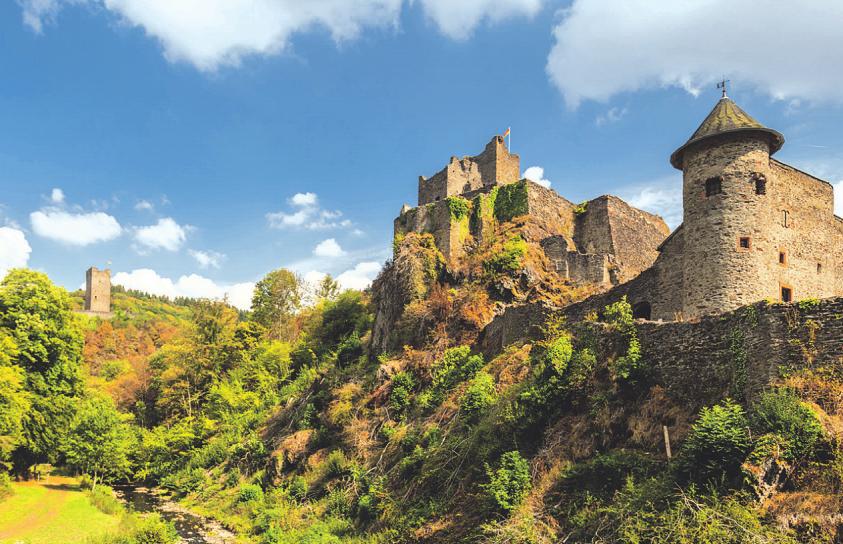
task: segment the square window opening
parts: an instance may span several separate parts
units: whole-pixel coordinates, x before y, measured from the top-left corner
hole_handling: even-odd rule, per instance
[[[722,192],[722,177],[713,177],[709,178],[705,181],[705,190],[707,198],[708,197],[723,193]]]
[[[788,287],[781,287],[781,301],[787,303],[792,302],[793,295],[792,294],[792,289]]]
[[[750,249],[751,245],[751,242],[749,237],[741,237],[739,240],[739,247],[742,249]]]

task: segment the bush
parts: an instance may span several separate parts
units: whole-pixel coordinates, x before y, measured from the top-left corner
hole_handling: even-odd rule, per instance
[[[172,524],[163,520],[158,514],[150,514],[142,517],[137,515],[125,515],[121,523],[121,527],[118,533],[99,538],[88,540],[89,544],[174,544],[180,541],[178,534]]]
[[[340,366],[347,366],[358,360],[363,354],[363,345],[357,332],[354,332],[343,340],[339,345],[337,349],[337,361]]]
[[[823,441],[824,435],[823,428],[815,413],[791,391],[787,389],[781,388],[763,394],[754,405],[750,418],[752,429],[759,434],[773,433],[785,439],[784,458],[791,461],[814,456],[817,446]]]
[[[116,498],[111,488],[107,486],[101,485],[93,489],[86,492],[89,500],[97,509],[106,514],[110,515],[114,515],[124,510],[123,504]]]
[[[497,219],[502,222],[509,221],[514,218],[528,213],[528,196],[526,183],[520,182],[516,183],[499,186],[494,203],[494,214]]]
[[[725,479],[725,483],[735,484],[740,474],[740,468],[748,453],[751,445],[747,418],[741,406],[728,399],[721,404],[703,409],[698,419],[694,424],[688,437],[680,453],[680,470],[686,478],[702,482],[718,482]]]
[[[504,243],[501,249],[484,261],[483,266],[484,270],[487,274],[494,275],[516,272],[521,269],[523,260],[527,253],[528,248],[526,243],[520,234],[512,237]]]
[[[237,502],[244,503],[261,500],[263,499],[263,490],[258,484],[247,484],[240,487],[237,498]]]
[[[462,414],[465,419],[469,421],[477,421],[480,415],[496,401],[496,391],[494,379],[490,374],[480,371],[473,379],[462,398],[460,408]]]
[[[298,501],[304,501],[307,495],[309,488],[307,481],[303,476],[297,475],[290,480],[287,486],[287,490],[290,497]]]
[[[471,355],[470,351],[470,347],[466,345],[447,349],[444,353],[442,359],[434,363],[432,370],[433,386],[437,391],[443,392],[451,389],[454,385],[472,377],[486,364],[480,355]]]
[[[470,204],[468,200],[462,197],[456,196],[452,196],[447,198],[451,219],[455,221],[459,221],[468,216],[470,209]]]
[[[543,361],[546,366],[552,368],[560,376],[564,375],[572,358],[573,350],[570,338],[566,335],[562,335],[548,343],[543,354]]]
[[[518,451],[511,451],[503,454],[498,467],[494,472],[486,463],[486,472],[490,482],[484,485],[487,494],[498,509],[508,512],[518,507],[527,495],[531,486],[531,478],[528,461],[522,457]]]
[[[4,472],[0,472],[0,500],[1,500],[13,494],[13,489],[11,485],[11,480],[8,474]]]
[[[415,386],[415,380],[412,374],[408,372],[397,372],[392,379],[392,386],[389,398],[389,406],[397,418],[402,418],[406,413],[410,406],[412,399],[412,392]]]
[[[335,478],[345,475],[348,469],[348,461],[342,451],[338,450],[333,450],[327,457],[325,461],[325,469],[328,477]]]
[[[299,342],[290,354],[290,359],[292,364],[292,368],[296,370],[306,367],[312,367],[316,362],[316,356],[312,349],[302,342]]]

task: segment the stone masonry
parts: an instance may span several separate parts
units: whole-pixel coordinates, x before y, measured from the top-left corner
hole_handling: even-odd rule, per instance
[[[506,185],[520,184],[515,189],[525,191],[526,207],[523,211],[531,227],[523,233],[540,244],[560,275],[575,283],[588,283],[604,290],[634,277],[651,265],[658,255],[657,248],[670,232],[661,218],[630,206],[617,197],[603,196],[576,206],[552,190],[520,177],[518,156],[508,153],[503,137],[495,136],[480,155],[461,159],[452,158],[448,166],[431,178],[419,177],[419,205],[414,208],[405,204],[394,224],[396,237],[411,232],[427,232],[433,235],[438,247],[448,261],[460,258],[470,237],[481,241],[490,225],[485,221],[470,221],[466,218],[458,219],[452,216],[450,199],[459,198],[470,202],[473,211],[484,217],[492,215],[493,210],[478,211],[474,208],[488,206],[492,192]]]
[[[652,267],[630,281],[581,305],[584,309],[599,310],[607,303],[626,295],[635,309],[636,317],[661,320],[692,319],[725,312],[762,300],[783,302],[843,296],[843,219],[834,216],[834,198],[831,184],[771,158],[784,142],[783,136],[752,119],[728,98],[723,97],[690,140],[672,155],[671,163],[683,172],[683,222],[658,249],[659,253]]]
[[[84,303],[84,311],[99,314],[110,314],[111,310],[111,292],[110,269],[99,270],[95,267],[91,267],[86,272],[86,287]]]

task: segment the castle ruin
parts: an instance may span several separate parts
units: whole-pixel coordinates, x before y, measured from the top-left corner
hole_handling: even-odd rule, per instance
[[[111,314],[111,288],[110,269],[99,270],[95,267],[91,267],[86,272],[86,286],[84,302],[84,311],[94,314]]]
[[[683,223],[671,233],[660,217],[637,209],[614,196],[602,196],[576,206],[553,191],[520,177],[520,156],[509,153],[502,136],[495,136],[478,156],[451,159],[446,167],[430,178],[420,177],[418,207],[404,206],[394,224],[396,238],[413,231],[430,233],[446,260],[460,259],[471,239],[482,240],[488,225],[484,218],[497,216],[496,198],[505,193],[508,201],[519,203],[514,215],[529,217],[530,232],[560,275],[574,283],[590,284],[603,292],[575,306],[592,311],[627,295],[637,318],[651,320],[684,320],[722,313],[762,300],[785,302],[843,296],[843,219],[834,215],[833,185],[771,157],[784,145],[784,136],[753,119],[724,94],[692,136],[670,156],[671,165],[683,172]],[[456,216],[454,211],[468,207],[471,217]]]
[[[668,227],[660,217],[632,207],[617,197],[602,196],[576,206],[552,190],[520,176],[520,159],[518,155],[510,154],[502,136],[495,136],[480,155],[458,159],[454,156],[445,168],[430,178],[419,177],[419,204],[416,208],[405,204],[394,224],[395,236],[399,237],[409,232],[432,233],[438,248],[448,261],[462,257],[469,239],[482,240],[490,228],[489,218],[508,220],[513,217],[501,217],[496,201],[503,198],[516,203],[511,215],[528,217],[532,227],[530,235],[539,243],[559,274],[575,283],[595,284],[606,289],[631,279],[650,266],[658,255],[657,248],[669,233]],[[454,208],[461,201],[471,209],[471,216],[460,217],[454,216]]]

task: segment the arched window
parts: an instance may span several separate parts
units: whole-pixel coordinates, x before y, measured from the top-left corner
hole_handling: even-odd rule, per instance
[[[718,176],[709,178],[705,182],[705,188],[706,196],[708,197],[722,193],[722,178]]]
[[[638,319],[651,320],[651,307],[650,303],[646,301],[636,303],[633,307],[633,318]]]

